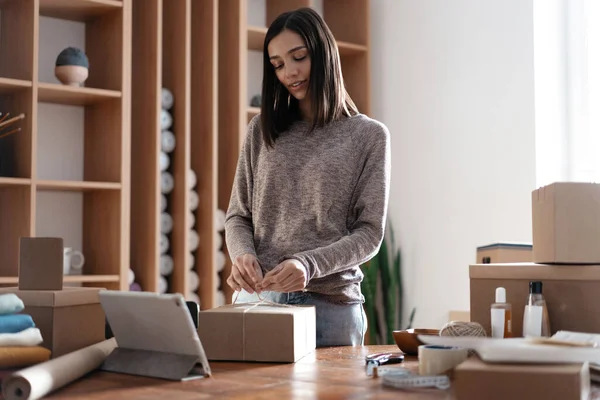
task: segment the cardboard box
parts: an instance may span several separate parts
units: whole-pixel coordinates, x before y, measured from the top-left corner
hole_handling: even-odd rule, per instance
[[[0,293],[14,293],[23,301],[25,308],[21,313],[30,315],[41,333],[43,340],[42,346],[52,351],[51,357],[54,358],[105,340],[105,315],[99,300],[99,292],[103,288],[63,288],[63,240],[59,238],[25,237],[20,239],[19,272],[18,287],[0,288]]]
[[[295,305],[291,306],[278,306],[266,304],[240,303],[201,311],[199,315],[199,336],[209,360],[249,361],[268,362],[295,362],[315,350],[316,346],[316,314],[314,306]]]
[[[42,346],[52,351],[51,357],[54,358],[105,340],[105,315],[100,303],[98,292],[103,289],[95,288],[84,288],[65,288],[61,290],[20,290],[16,288],[1,288],[0,293],[14,292],[24,303],[25,307],[22,313],[31,315],[34,322],[40,330],[43,340]]]
[[[533,262],[538,263],[595,264],[600,264],[600,184],[572,182],[558,182],[540,188],[532,192],[532,223],[533,245]]]
[[[539,400],[555,399],[568,400],[586,400],[590,397],[591,389],[588,363],[578,364],[556,364],[552,365],[483,363],[477,356],[472,356],[454,369],[452,386],[457,400],[497,400],[516,399]]]
[[[478,264],[470,265],[470,310],[471,321],[480,323],[489,335],[491,336],[490,307],[495,301],[495,289],[500,286],[506,288],[507,302],[512,304],[513,324],[513,335],[521,338],[524,308],[529,292],[529,282],[535,280],[543,281],[543,294],[547,303],[552,334],[559,330],[587,332],[600,332],[600,304],[597,300],[597,294],[600,290],[600,265],[563,265],[524,263],[510,263],[506,264]]]
[[[477,247],[477,258],[475,263],[487,264],[492,263],[504,263],[525,262],[529,262],[533,261],[532,248],[532,243],[502,242]]]

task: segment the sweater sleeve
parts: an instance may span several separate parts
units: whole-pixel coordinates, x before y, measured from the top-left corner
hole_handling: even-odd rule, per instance
[[[337,241],[325,246],[304,251],[284,257],[290,259],[297,259],[306,267],[308,274],[308,281],[342,271],[362,264],[369,260],[377,254],[383,240],[389,197],[390,171],[391,167],[390,156],[390,143],[389,132],[385,126],[378,124],[378,129],[373,132],[370,145],[364,146],[366,153],[362,158],[363,163],[359,168],[359,177],[351,201],[349,221],[352,221],[348,234]]]
[[[256,252],[254,244],[254,231],[252,219],[252,204],[253,182],[252,159],[252,142],[258,128],[257,117],[255,117],[248,126],[248,130],[240,152],[235,174],[228,208],[225,221],[225,239],[228,252],[233,261],[238,255],[249,254],[256,256]]]

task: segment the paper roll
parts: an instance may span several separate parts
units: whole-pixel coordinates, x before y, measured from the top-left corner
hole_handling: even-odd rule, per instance
[[[172,231],[174,222],[173,223],[173,219],[171,215],[165,212],[164,212],[162,213],[161,214],[161,224],[160,229],[161,233],[165,234],[169,234]]]
[[[468,349],[448,346],[426,345],[420,345],[418,349],[419,369],[419,375],[436,375],[444,373],[452,369],[468,358]]]
[[[168,283],[165,277],[161,276],[160,275],[158,279],[159,287],[159,293],[162,294],[166,293],[168,290]]]
[[[164,254],[160,256],[159,266],[160,274],[160,275],[165,276],[169,276],[172,272],[174,267],[174,263],[173,259],[170,255]]]
[[[217,272],[222,272],[225,266],[226,262],[226,257],[223,251],[217,251],[216,254],[216,268]]]
[[[176,144],[176,140],[175,136],[172,131],[167,130],[163,130],[161,133],[161,150],[167,153],[171,153],[174,149]]]
[[[218,251],[222,248],[223,244],[223,238],[221,233],[219,232],[215,232],[215,239],[214,237],[215,243],[215,249]]]
[[[223,231],[225,227],[226,215],[224,211],[220,209],[216,209],[215,212],[215,229],[219,232]]]
[[[164,194],[161,194],[160,205],[161,212],[164,212],[167,208],[168,203],[167,198]]]
[[[188,291],[191,292],[195,292],[198,290],[199,286],[199,278],[198,274],[194,271],[192,270],[188,270]]]
[[[159,247],[160,249],[160,254],[166,254],[169,248],[169,240],[166,234],[161,234],[160,237]]]
[[[170,159],[168,155],[163,151],[160,152],[159,161],[159,167],[160,171],[165,171],[169,168],[170,164]]]
[[[195,215],[193,212],[189,212],[188,227],[188,229],[193,229],[195,225],[196,220]]]
[[[188,265],[188,269],[195,269],[195,259],[194,254],[190,253],[188,253],[187,263]]]
[[[161,128],[163,131],[171,128],[173,121],[171,114],[166,110],[165,109],[161,109],[160,120]]]
[[[161,104],[162,108],[166,110],[170,110],[173,106],[174,102],[174,98],[173,94],[170,90],[166,88],[162,88],[161,93]]]
[[[172,175],[168,172],[161,172],[161,182],[160,180],[161,188],[161,193],[165,194],[169,194],[173,190],[174,184],[174,179]]]
[[[134,271],[130,268],[129,270],[128,277],[128,283],[131,285],[135,280],[135,275]]]
[[[190,190],[194,189],[197,183],[197,176],[194,170],[190,169],[189,171],[188,180],[188,187]]]
[[[2,394],[6,400],[37,400],[58,389],[80,378],[86,374],[98,368],[116,346],[115,338],[109,339],[36,365],[16,372],[3,379],[2,386]]]
[[[194,190],[190,190],[189,199],[189,203],[190,211],[194,211],[198,208],[199,204],[199,200],[198,193]]]
[[[189,233],[189,250],[192,251],[196,251],[199,245],[199,238],[198,233],[194,230],[190,230]]]

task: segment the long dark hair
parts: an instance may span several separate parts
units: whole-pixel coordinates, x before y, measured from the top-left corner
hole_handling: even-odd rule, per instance
[[[309,87],[307,94],[310,98],[313,118],[311,126],[311,131],[317,127],[321,127],[344,116],[357,115],[359,111],[346,90],[343,78],[339,53],[336,41],[330,29],[320,15],[313,8],[305,7],[283,13],[276,18],[270,26],[266,34],[263,51],[263,74],[261,110],[261,121],[263,138],[268,146],[272,146],[280,133],[284,131],[294,122],[301,118],[298,100],[291,96],[285,86],[281,84],[269,59],[268,48],[270,41],[284,30],[288,29],[298,34],[305,41],[311,61],[311,67]]]

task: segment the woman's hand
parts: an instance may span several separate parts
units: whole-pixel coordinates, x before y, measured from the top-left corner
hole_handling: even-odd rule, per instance
[[[230,275],[227,280],[229,286],[236,291],[240,291],[242,289],[246,290],[248,293],[253,294],[256,289],[256,285],[262,280],[263,276],[262,270],[256,257],[251,254],[245,254],[235,258]]]
[[[257,291],[275,291],[284,293],[302,290],[307,286],[307,272],[305,267],[300,261],[293,259],[288,259],[279,264],[265,275],[263,281],[257,287]]]

